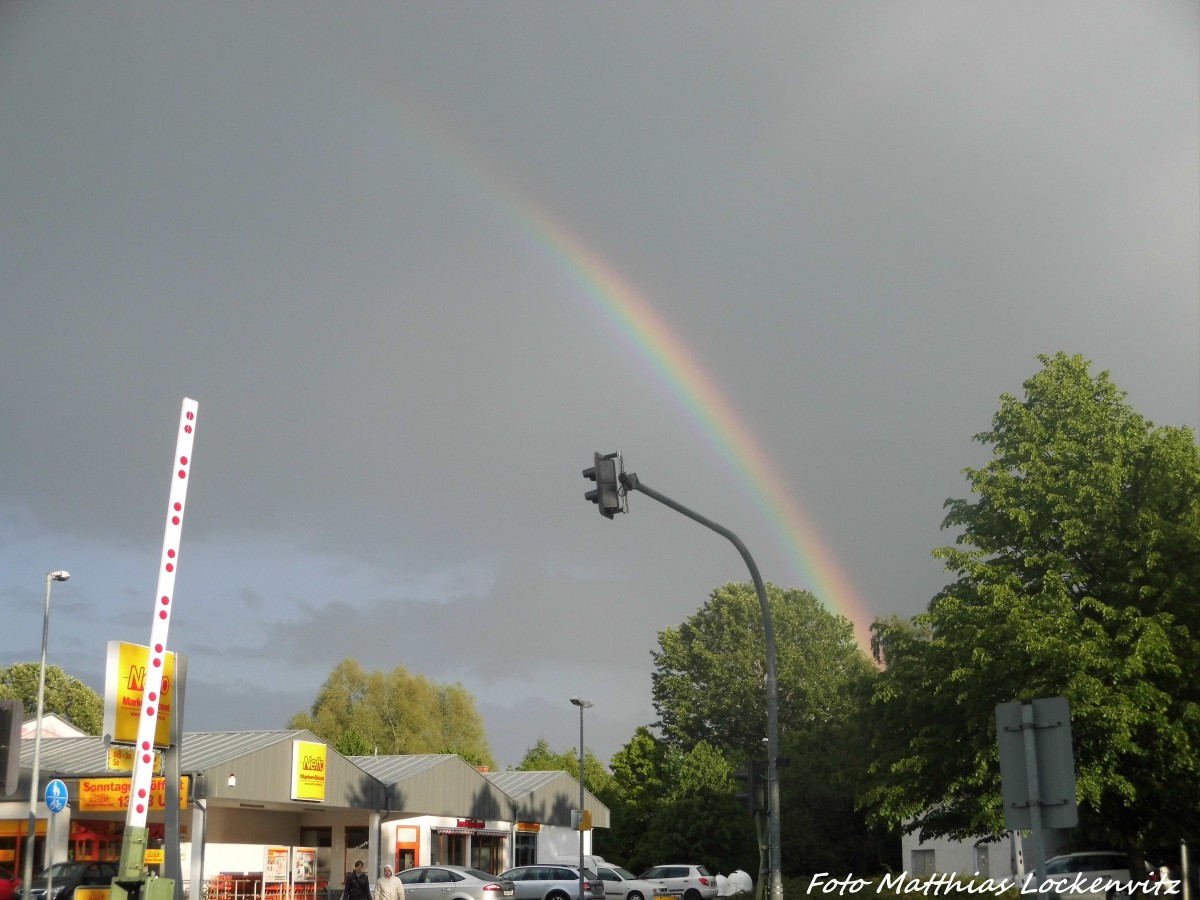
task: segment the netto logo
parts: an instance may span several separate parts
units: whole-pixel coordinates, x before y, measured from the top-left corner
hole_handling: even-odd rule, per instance
[[[301,759],[301,769],[304,771],[323,772],[325,769],[325,759],[319,756],[309,755],[304,755]]]
[[[132,692],[144,692],[145,688],[146,672],[146,666],[130,666],[127,681],[127,689]],[[162,680],[161,693],[164,698],[170,693],[170,679],[164,675]]]

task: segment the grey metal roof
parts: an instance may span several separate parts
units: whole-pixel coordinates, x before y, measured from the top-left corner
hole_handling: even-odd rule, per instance
[[[454,754],[420,755],[357,756],[349,758],[351,762],[382,783],[388,791],[388,808],[395,812],[488,820],[510,820],[513,803],[510,797],[491,783],[476,769]]]
[[[511,771],[491,773],[486,773],[485,777],[511,797],[518,800],[544,787],[548,784],[556,780],[564,773],[556,770],[554,771]]]
[[[181,746],[180,768],[184,773],[199,771],[222,765],[246,755],[282,742],[300,739],[321,740],[307,731],[258,731],[254,732],[186,732]],[[107,763],[107,747],[99,736],[42,738],[40,763],[43,771],[74,776],[105,774]],[[30,740],[21,743],[21,767],[32,768],[35,742]]]
[[[512,820],[527,821],[570,827],[571,823],[571,811],[579,806],[579,780],[564,771],[510,771],[484,774],[486,778],[513,800]],[[592,811],[593,827],[610,827],[610,810],[586,789],[584,795],[584,807]]]

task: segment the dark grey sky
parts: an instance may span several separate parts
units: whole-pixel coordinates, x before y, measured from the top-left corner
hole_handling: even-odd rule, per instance
[[[333,665],[345,657],[462,684],[476,696],[502,767],[544,736],[556,750],[576,746],[575,693],[592,698],[587,743],[606,759],[652,717],[649,671],[659,629],[681,623],[721,583],[749,578],[737,552],[719,537],[640,496],[627,517],[605,522],[583,498],[592,451],[619,450],[644,481],[736,531],[770,582],[817,591],[820,568],[845,578],[846,595],[821,597],[834,611],[915,614],[946,580],[929,551],[954,539],[939,529],[944,499],[965,494],[961,468],[983,458],[970,437],[988,426],[1001,392],[1019,393],[1043,352],[1083,353],[1157,424],[1200,423],[1200,8],[1193,2],[847,2],[832,4],[112,3],[9,2],[0,7],[0,588],[0,665],[37,658],[45,571],[73,572],[55,591],[49,659],[101,689],[106,640],[146,642],[180,400],[195,397],[200,414],[170,645],[189,656],[188,728],[274,728],[308,705]],[[770,514],[762,492],[795,509],[828,558]],[[672,365],[689,353],[710,391]],[[717,412],[717,394],[737,413],[738,433]],[[652,311],[665,331],[638,331]]]

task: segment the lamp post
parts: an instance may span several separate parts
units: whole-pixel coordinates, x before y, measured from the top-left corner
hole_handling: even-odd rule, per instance
[[[66,582],[70,576],[65,570],[47,572],[46,582],[39,679],[35,728],[34,754],[32,767],[28,821],[28,829],[24,867],[24,897],[31,897],[33,874],[33,860],[36,834],[37,800],[40,772],[40,756],[46,672],[46,663],[52,582]]]
[[[585,802],[584,769],[585,758],[584,751],[584,709],[593,707],[592,701],[573,696],[570,702],[579,707],[580,721],[579,756],[579,812],[580,818],[579,829],[579,867],[580,885],[579,900],[585,900],[584,849],[584,833],[582,820]]]

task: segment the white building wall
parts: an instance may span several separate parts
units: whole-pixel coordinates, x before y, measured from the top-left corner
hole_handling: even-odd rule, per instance
[[[984,843],[981,839],[954,840],[947,838],[935,838],[920,842],[915,834],[902,835],[902,864],[906,872],[915,877],[936,874],[955,873],[962,877],[999,878],[1019,878],[1023,873],[1020,835],[1009,831],[1003,839]]]

